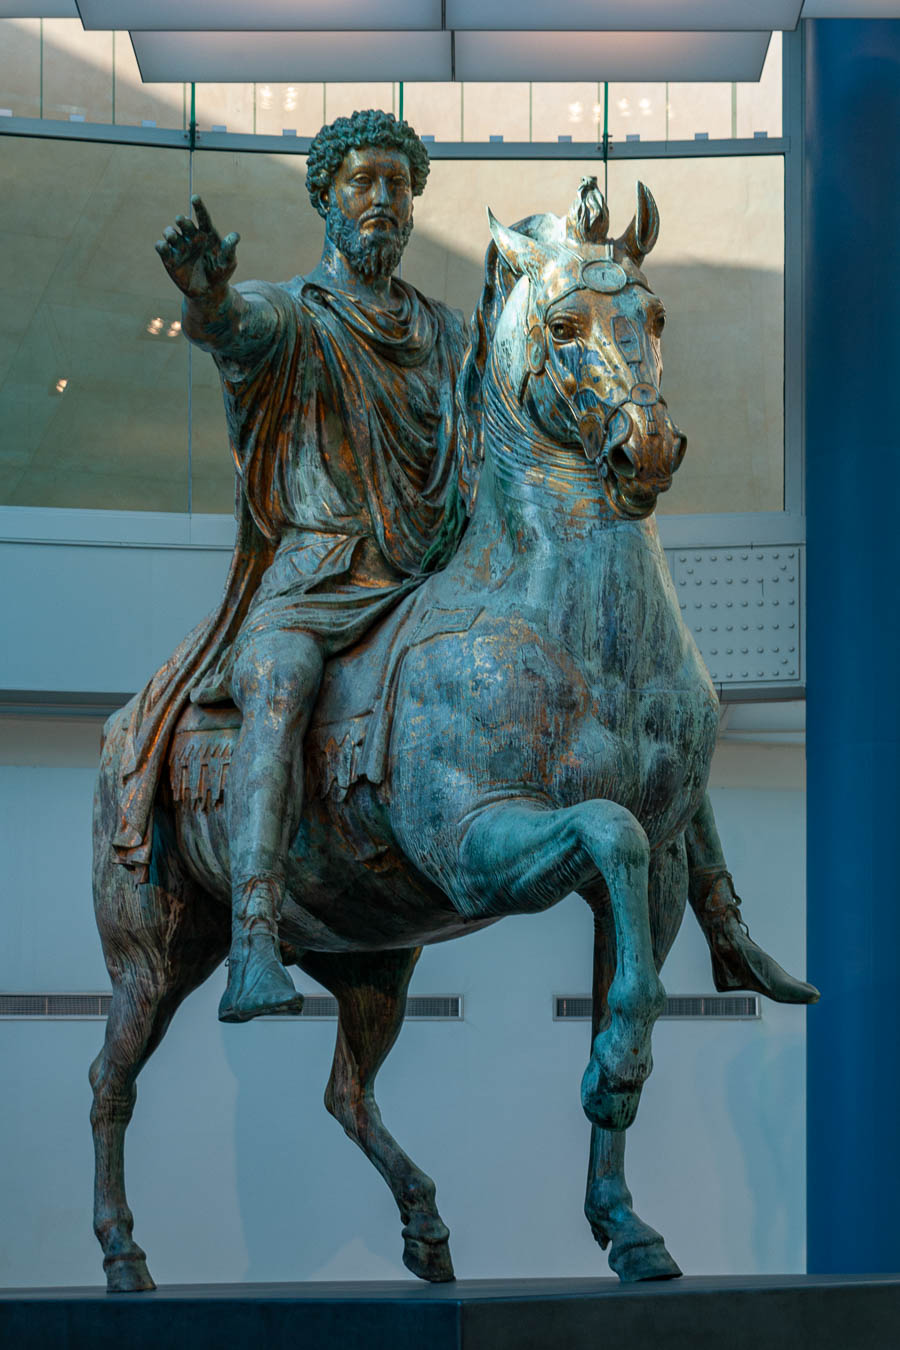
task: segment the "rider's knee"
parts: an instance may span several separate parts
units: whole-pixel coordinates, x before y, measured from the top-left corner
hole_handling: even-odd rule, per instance
[[[257,643],[244,643],[236,659],[232,679],[232,691],[238,705],[246,712],[252,708],[263,708],[280,716],[291,715],[316,696],[321,680],[324,659],[314,638],[304,634],[269,634]]]

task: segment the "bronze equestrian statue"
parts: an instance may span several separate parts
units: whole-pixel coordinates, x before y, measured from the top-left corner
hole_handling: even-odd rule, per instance
[[[201,202],[156,247],[185,296],[184,331],[218,362],[240,489],[237,544],[222,606],[192,633],[144,691],[107,724],[95,810],[94,902],[114,991],[104,1047],[91,1069],[96,1157],[95,1223],[111,1291],[153,1288],[125,1197],[123,1151],[139,1073],[182,999],[230,955],[220,1018],[233,1022],[302,1004],[284,965],[297,964],[338,998],[338,1043],[325,1103],[386,1179],[402,1212],[405,1264],[426,1280],[453,1279],[447,1231],[436,1209],[434,1186],[384,1128],[371,1088],[400,1028],[410,976],[423,944],[465,934],[508,914],[540,911],[577,889],[595,913],[594,1038],[581,1098],[594,1129],[585,1213],[623,1281],[678,1275],[661,1237],[634,1214],[624,1176],[624,1137],[651,1066],[650,1033],[665,996],[658,975],[689,898],[709,943],[717,988],[752,988],[784,1002],[813,1002],[817,991],[789,976],[748,938],[705,794],[719,707],[708,675],[681,617],[652,515],[686,449],[660,393],[663,311],[641,268],[659,233],[655,203],[641,184],[633,224],[615,240],[595,180],[584,180],[568,217],[534,215],[511,231],[495,221],[467,355],[459,316],[393,276],[412,226],[412,202],[428,174],[425,147],[405,124],[371,111],[323,128],[311,147],[306,183],[327,227],[321,264],[305,279],[229,287],[238,236],[218,237]]]

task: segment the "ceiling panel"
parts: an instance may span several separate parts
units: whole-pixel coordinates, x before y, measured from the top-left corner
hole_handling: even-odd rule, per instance
[[[0,19],[13,18],[78,18],[78,12],[75,0],[0,0]]]
[[[758,81],[771,35],[767,33],[654,32],[573,33],[545,32],[457,32],[455,46],[455,71],[457,80],[486,81],[557,81],[590,80],[617,82],[653,82]]]
[[[192,0],[188,5],[182,0],[77,0],[84,27],[88,29],[125,29],[146,31],[177,30],[257,31],[440,30],[442,9],[441,0],[341,0],[239,0]]]
[[[312,82],[447,81],[451,79],[451,36],[441,32],[315,32],[247,32],[227,33],[207,32],[131,32],[131,39],[144,82],[183,82],[214,83],[275,82],[298,83]]]
[[[801,18],[868,18],[891,19],[900,18],[900,0],[805,0],[801,14]]]
[[[446,0],[446,27],[459,30],[598,30],[657,31],[680,30],[752,31],[795,28],[803,0],[709,0],[597,0],[566,0],[565,5],[549,5],[546,0],[517,0],[513,5],[507,0]]]

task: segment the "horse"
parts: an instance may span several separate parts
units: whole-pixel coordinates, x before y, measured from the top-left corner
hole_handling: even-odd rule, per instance
[[[455,555],[383,622],[380,631],[330,663],[307,739],[307,800],[291,854],[279,932],[284,956],[332,992],[339,1006],[337,1045],[324,1105],[385,1178],[399,1207],[406,1267],[429,1282],[454,1279],[446,1229],[437,1208],[434,1185],[387,1131],[374,1098],[374,1079],[401,1028],[409,979],[423,946],[477,930],[504,917],[542,912],[575,890],[594,912],[593,1041],[580,1092],[592,1132],[585,1214],[621,1281],[673,1278],[681,1273],[659,1234],[635,1214],[624,1174],[625,1137],[652,1066],[650,1033],[666,999],[659,973],[682,919],[707,800],[706,784],[718,726],[718,697],[680,611],[653,515],[659,493],[668,489],[687,446],[660,391],[663,308],[641,269],[658,236],[659,215],[650,190],[638,184],[637,210],[624,235],[611,239],[607,206],[593,179],[583,181],[568,216],[535,215],[509,229],[491,217],[484,283],[459,384],[460,489],[470,520]],[[106,724],[94,816],[94,906],[113,989],[104,1045],[91,1068],[96,1175],[94,1223],[111,1292],[154,1288],[124,1192],[124,1135],[136,1101],[136,1080],[182,1000],[223,962],[230,932],[227,822],[222,800],[237,710],[191,708],[184,714],[168,751],[170,771],[156,802],[152,864],[146,881],[116,863],[112,848],[127,707]]]

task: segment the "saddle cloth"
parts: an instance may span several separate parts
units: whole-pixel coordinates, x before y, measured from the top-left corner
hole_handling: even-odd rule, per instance
[[[428,604],[427,585],[406,597],[366,638],[327,662],[320,692],[305,739],[305,787],[307,800],[317,797],[341,802],[361,778],[384,790],[389,776],[390,737],[399,675],[406,652],[438,636],[468,631],[479,615],[482,607],[445,608]],[[174,799],[196,810],[211,810],[223,800],[233,745],[241,724],[241,713],[234,703],[207,706],[190,702],[177,723],[169,756],[169,780]]]

